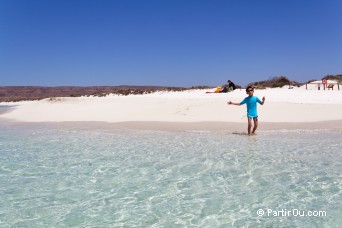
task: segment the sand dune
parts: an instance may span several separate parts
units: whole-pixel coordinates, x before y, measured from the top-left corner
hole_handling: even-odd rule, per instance
[[[188,90],[190,91],[172,92],[158,92],[151,94],[122,96],[112,95],[105,97],[88,97],[47,99],[39,101],[21,102],[18,105],[13,111],[2,114],[1,117],[6,119],[27,122],[55,122],[78,121],[101,121],[114,123],[123,122],[145,121],[168,122],[225,122],[242,123],[246,122],[246,106],[235,106],[227,105],[227,101],[240,102],[246,95],[245,90],[236,90],[230,93],[216,94],[206,94],[206,90]],[[257,90],[254,95],[260,98],[266,96],[266,102],[264,106],[259,105],[258,108],[260,121],[267,122],[287,122],[291,123],[329,121],[338,120],[342,120],[342,91],[335,90],[331,91],[305,90],[301,88],[289,89],[284,88],[280,89],[275,89]],[[8,102],[2,105],[8,105]]]

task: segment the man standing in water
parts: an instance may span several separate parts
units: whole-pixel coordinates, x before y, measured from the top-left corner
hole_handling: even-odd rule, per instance
[[[256,134],[255,133],[255,132],[258,126],[258,120],[257,107],[257,103],[263,105],[265,101],[265,97],[262,98],[262,102],[258,97],[254,96],[253,97],[254,89],[250,86],[249,85],[246,89],[246,93],[249,95],[243,101],[239,103],[234,103],[230,101],[226,103],[230,105],[237,105],[239,106],[243,104],[247,104],[247,108],[248,128],[248,135]],[[252,119],[254,123],[254,125],[253,129],[251,132],[252,126]]]

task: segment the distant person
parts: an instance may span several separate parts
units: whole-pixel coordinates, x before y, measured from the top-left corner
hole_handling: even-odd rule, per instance
[[[222,85],[222,88],[220,92],[221,93],[227,93],[228,91],[228,86],[224,85],[223,87]]]
[[[234,103],[230,101],[226,103],[230,105],[237,105],[239,106],[243,104],[247,104],[247,108],[248,128],[248,135],[256,134],[255,133],[255,132],[258,126],[258,120],[257,107],[257,103],[261,104],[262,106],[265,102],[265,97],[262,98],[262,102],[258,97],[254,96],[253,97],[254,91],[254,89],[250,86],[249,85],[246,89],[246,93],[249,95],[244,100],[239,103]],[[252,119],[254,123],[253,131],[252,128]]]
[[[231,92],[232,91],[236,89],[236,85],[230,80],[226,81],[228,82],[228,88]]]
[[[229,80],[228,79],[227,84],[223,85],[221,91],[219,92],[224,93],[230,92],[236,89],[236,85],[231,81]]]

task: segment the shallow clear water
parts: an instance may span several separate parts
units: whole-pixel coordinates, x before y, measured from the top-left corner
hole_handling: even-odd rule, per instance
[[[5,112],[8,111],[9,111],[15,107],[14,105],[0,105],[0,114]]]
[[[207,227],[275,226],[312,227],[338,227],[342,222],[342,132],[316,131],[263,132],[254,137],[249,137],[227,133],[193,132],[123,131],[112,129],[95,129],[28,125],[24,126],[12,124],[0,126],[0,226],[29,227],[73,226],[90,227]],[[288,211],[296,209],[302,211],[326,211],[326,216],[311,217],[293,216],[267,216],[267,209]],[[266,213],[262,216],[256,215],[260,208]]]

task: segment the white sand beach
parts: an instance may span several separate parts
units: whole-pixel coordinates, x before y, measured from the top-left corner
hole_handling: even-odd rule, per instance
[[[1,118],[14,121],[27,122],[80,122],[78,121],[115,123],[132,122],[187,123],[196,123],[201,122],[212,123],[216,122],[223,123],[246,123],[246,107],[227,105],[227,101],[239,102],[247,96],[244,89],[238,89],[231,93],[209,94],[205,93],[212,90],[190,90],[178,92],[157,92],[152,94],[123,96],[115,95],[110,95],[106,97],[89,97],[44,99],[40,101],[30,101],[15,103],[5,103],[1,105],[18,105],[12,111],[1,114]],[[342,90],[306,90],[302,88],[277,88],[275,89],[256,90],[254,94],[260,98],[266,97],[265,106],[258,105],[259,121],[270,125],[284,123],[296,127],[300,123],[310,127],[309,123],[315,123],[329,121],[335,121],[339,124],[330,124],[331,127],[341,128],[342,112]]]

